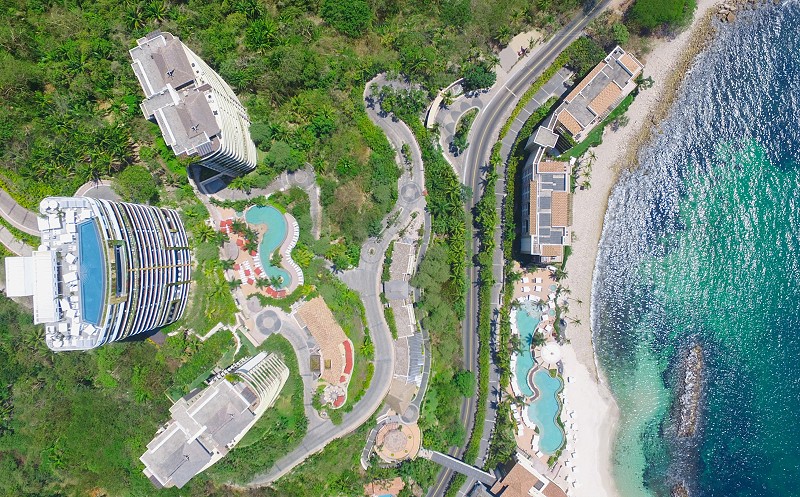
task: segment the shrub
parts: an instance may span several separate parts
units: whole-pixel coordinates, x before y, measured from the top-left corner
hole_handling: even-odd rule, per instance
[[[353,37],[358,37],[365,33],[369,27],[373,16],[373,13],[369,5],[363,0],[323,0],[320,12],[321,17],[329,24],[339,31],[348,36]]]

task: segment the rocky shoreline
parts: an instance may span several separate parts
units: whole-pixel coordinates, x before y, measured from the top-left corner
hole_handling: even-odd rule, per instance
[[[716,13],[716,17],[723,22],[733,22],[736,20],[737,12],[744,10],[754,10],[762,5],[772,3],[776,5],[780,4],[781,0],[732,0],[724,3],[720,5]]]

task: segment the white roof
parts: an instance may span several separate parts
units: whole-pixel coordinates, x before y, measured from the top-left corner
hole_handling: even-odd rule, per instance
[[[58,311],[56,285],[55,252],[44,250],[46,251],[34,251],[31,257],[8,257],[5,262],[6,272],[6,291],[8,296],[33,296],[34,318],[34,324],[53,322],[58,319]]]
[[[33,257],[7,257],[5,260],[6,282],[6,294],[10,297],[30,296],[34,294],[33,261]]]

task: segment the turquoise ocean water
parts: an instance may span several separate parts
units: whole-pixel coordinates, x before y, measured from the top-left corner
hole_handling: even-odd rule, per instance
[[[615,481],[623,497],[667,496],[673,483],[685,482],[694,497],[800,496],[800,1],[741,14],[734,24],[721,26],[719,37],[697,61],[672,112],[648,148],[641,151],[639,168],[622,176],[609,201],[600,249],[593,293],[593,325],[598,358],[621,408],[621,421],[614,452]],[[692,440],[675,437],[674,403],[679,359],[695,342],[703,346],[706,365],[699,430]]]

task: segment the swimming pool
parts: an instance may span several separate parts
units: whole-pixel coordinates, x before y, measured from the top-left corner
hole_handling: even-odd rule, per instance
[[[89,220],[78,225],[78,256],[80,291],[80,305],[81,319],[85,322],[99,326],[104,303],[105,279],[105,264],[99,231],[94,220]]]
[[[533,380],[539,394],[536,400],[530,404],[527,411],[530,420],[538,427],[540,436],[539,448],[544,454],[552,455],[559,449],[565,440],[565,436],[561,428],[557,423],[556,419],[560,410],[560,406],[557,395],[563,386],[562,382],[558,377],[553,378],[547,370],[540,370],[533,374]]]
[[[533,333],[540,321],[540,312],[537,311],[538,305],[531,302],[525,302],[516,312],[515,316],[517,329],[519,331],[522,350],[518,352],[516,362],[515,373],[517,384],[521,393],[526,397],[530,397],[534,394],[527,380],[530,371],[534,365],[534,360],[532,356],[530,346],[532,342]]]
[[[245,216],[245,220],[251,224],[261,224],[266,225],[267,229],[259,245],[259,251],[263,268],[267,277],[282,277],[283,281],[277,288],[284,288],[288,286],[290,282],[290,276],[288,272],[279,267],[271,266],[270,259],[275,250],[278,249],[285,239],[287,234],[288,229],[287,222],[283,214],[277,209],[271,206],[253,206],[246,211]]]

